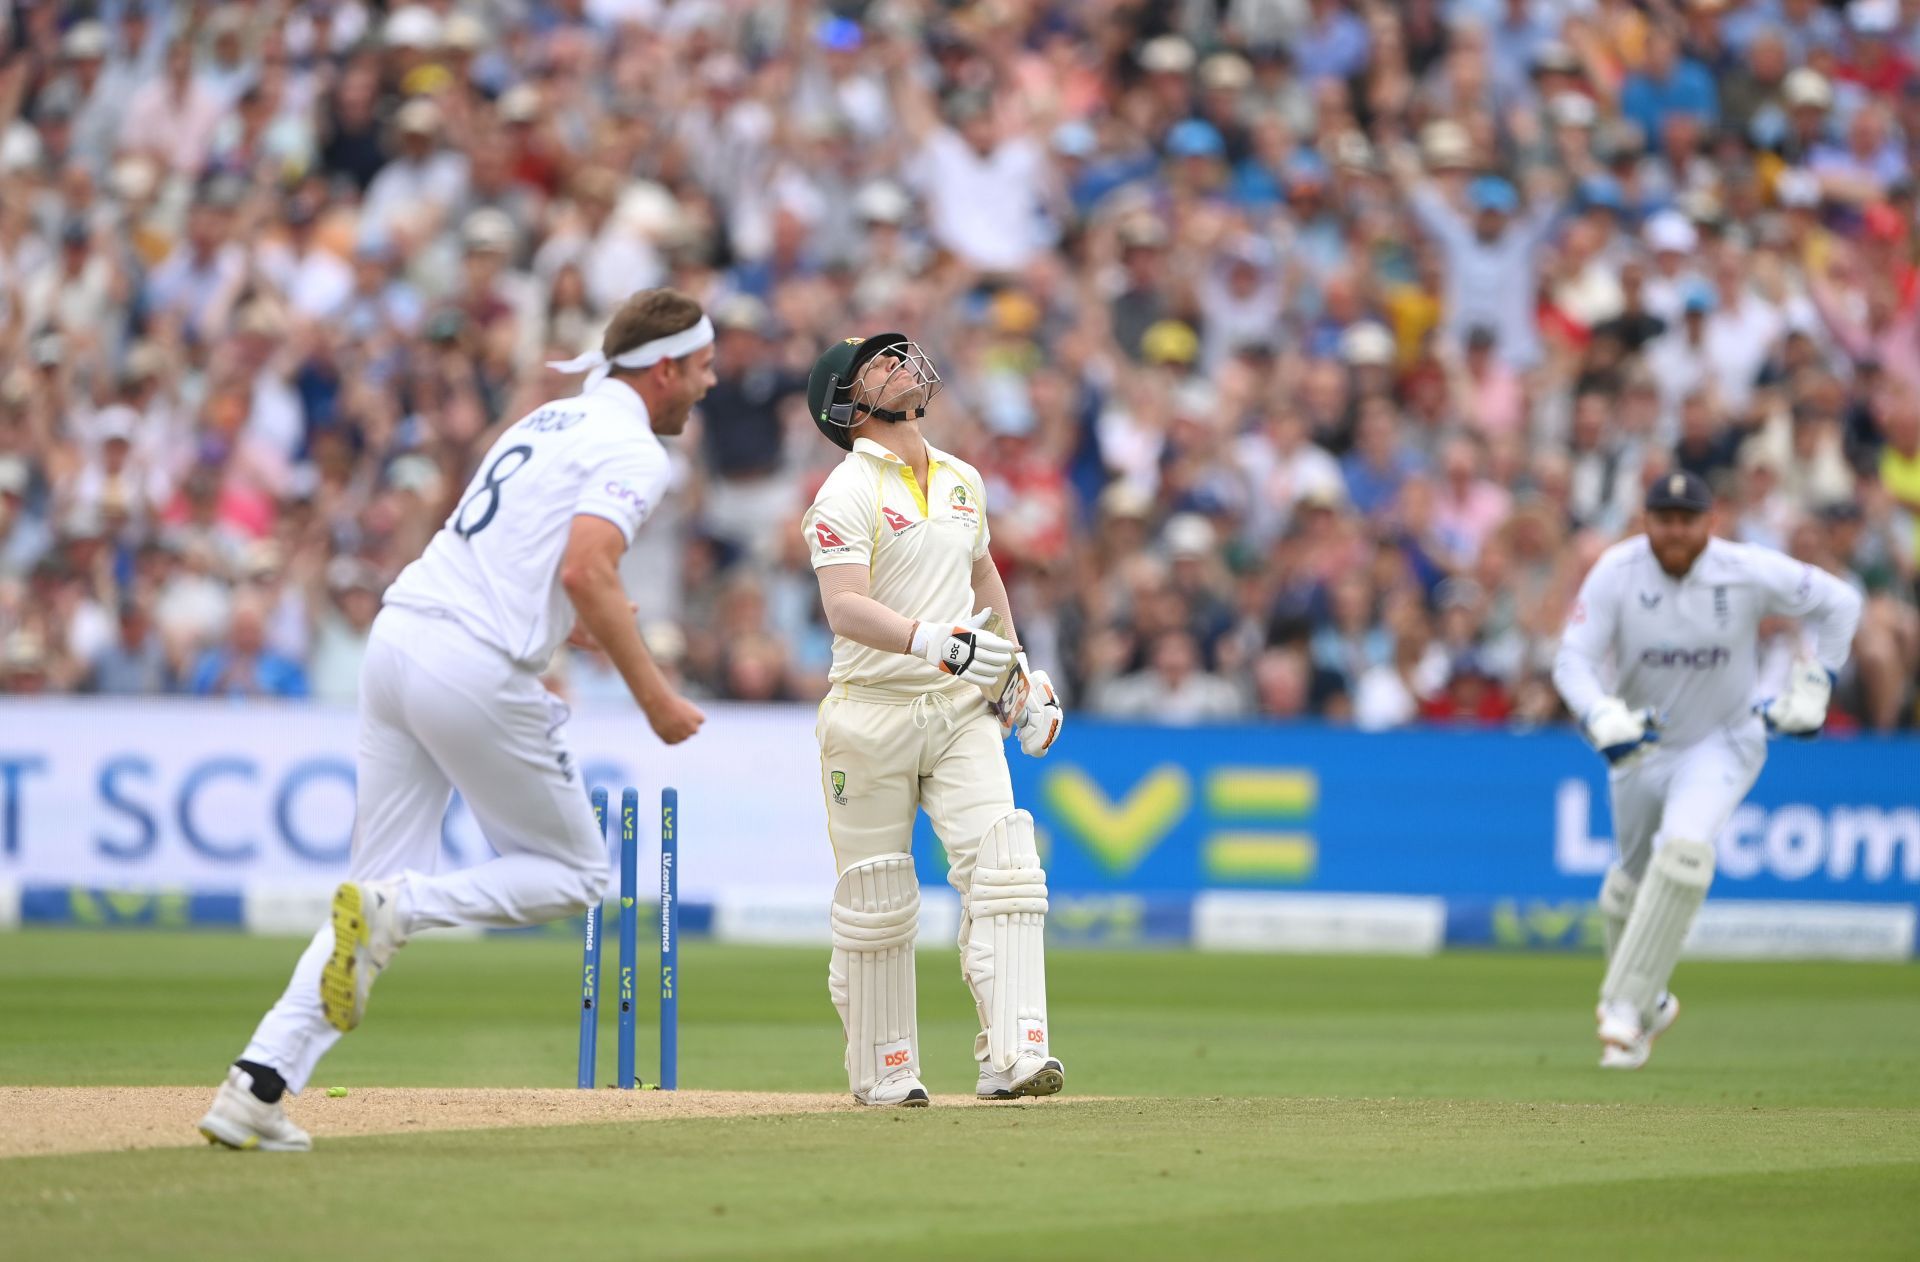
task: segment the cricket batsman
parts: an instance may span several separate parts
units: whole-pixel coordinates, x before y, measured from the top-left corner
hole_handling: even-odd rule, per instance
[[[1713,879],[1717,837],[1758,776],[1766,756],[1767,733],[1811,739],[1824,725],[1834,678],[1846,659],[1862,611],[1859,595],[1829,574],[1768,549],[1710,537],[1710,492],[1699,476],[1675,471],[1654,482],[1645,500],[1646,533],[1609,547],[1586,576],[1563,636],[1553,671],[1556,686],[1593,747],[1607,759],[1617,854],[1599,893],[1608,959],[1597,1012],[1602,1068],[1635,1069],[1648,1062],[1652,1041],[1676,1021],[1681,1006],[1667,987],[1683,941]],[[1775,615],[1800,620],[1808,651],[1796,659],[1780,696],[1759,699],[1760,622]]]
[[[412,933],[437,926],[529,926],[579,913],[603,899],[609,868],[607,850],[562,731],[568,711],[539,681],[557,645],[589,636],[612,659],[658,737],[672,745],[697,732],[704,714],[672,690],[647,654],[617,564],[668,485],[669,461],[658,436],[680,434],[694,405],[713,384],[713,328],[695,300],[670,289],[638,292],[616,313],[597,352],[549,367],[590,373],[579,396],[548,403],[507,429],[488,452],[446,524],[389,588],[373,627],[360,679],[356,814],[349,879],[334,892],[330,917],[301,956],[287,990],[263,1019],[198,1126],[209,1141],[238,1149],[306,1150],[311,1140],[283,1111],[283,1094],[300,1092],[332,1043],[363,1020],[371,985]],[[457,787],[498,857],[464,870],[435,875],[443,816]]]
[[[1044,756],[1062,729],[1062,706],[1045,671],[1031,671],[1018,647],[1007,592],[992,559],[981,479],[974,468],[926,443],[919,424],[942,379],[920,346],[898,332],[839,342],[820,356],[810,373],[806,398],[817,428],[848,455],[823,484],[802,523],[834,641],[831,687],[816,721],[830,838],[838,875],[831,911],[833,944],[828,990],[845,1026],[850,1087],[857,1102],[878,1106],[926,1106],[930,1098],[919,1077],[914,962],[919,896],[910,849],[916,811],[925,807],[949,858],[949,881],[960,894],[962,969],[979,1013],[977,1096],[997,1100],[1061,1092],[1065,1069],[1049,1051],[1043,946],[1047,892],[1030,815],[1014,806],[1003,740],[1014,731],[1028,756]]]

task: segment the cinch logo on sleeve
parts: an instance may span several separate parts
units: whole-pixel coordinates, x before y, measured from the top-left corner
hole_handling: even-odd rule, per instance
[[[1638,660],[1642,666],[1657,668],[1682,668],[1696,670],[1712,670],[1731,662],[1731,651],[1722,645],[1691,650],[1671,648],[1649,648],[1643,651]]]
[[[645,498],[624,481],[610,480],[605,485],[604,490],[607,495],[631,504],[634,508],[644,513],[647,507]]]

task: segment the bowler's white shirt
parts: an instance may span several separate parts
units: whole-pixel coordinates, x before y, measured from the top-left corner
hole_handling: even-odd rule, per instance
[[[630,387],[609,377],[576,397],[547,403],[505,431],[483,459],[452,515],[417,560],[408,566],[389,589],[383,602],[451,617],[480,640],[531,670],[544,670],[555,648],[570,634],[576,615],[558,574],[575,515],[601,516],[618,526],[628,543],[664,494],[670,471],[667,453],[652,430],[646,405]]]
[[[1663,717],[1662,743],[1682,746],[1749,719],[1760,672],[1759,623],[1772,615],[1801,620],[1813,634],[1814,656],[1828,671],[1837,672],[1846,660],[1861,611],[1860,597],[1840,579],[1770,549],[1713,538],[1685,576],[1676,580],[1661,568],[1644,534],[1618,543],[1603,553],[1585,579],[1563,634],[1553,672],[1555,684],[1574,716],[1584,716],[1604,695],[1617,695],[1632,709],[1650,707]]]

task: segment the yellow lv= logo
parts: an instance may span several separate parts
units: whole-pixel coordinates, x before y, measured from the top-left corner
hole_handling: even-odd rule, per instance
[[[1117,802],[1112,801],[1088,775],[1077,767],[1065,767],[1048,778],[1045,789],[1046,801],[1059,822],[1072,830],[1083,844],[1112,875],[1122,876],[1131,872],[1186,813],[1192,802],[1191,782],[1185,771],[1176,765],[1164,765],[1151,772]]]

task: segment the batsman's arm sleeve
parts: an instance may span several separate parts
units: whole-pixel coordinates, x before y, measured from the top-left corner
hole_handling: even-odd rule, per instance
[[[802,529],[814,569],[854,564],[870,566],[879,529],[878,495],[872,478],[865,470],[849,463],[837,467],[828,477],[803,518]]]
[[[1589,570],[1566,622],[1554,662],[1553,681],[1570,713],[1579,721],[1610,691],[1601,672],[1615,637],[1619,607],[1617,569],[1605,555]]]
[[[828,623],[835,634],[880,651],[903,653],[911,650],[914,622],[869,596],[870,571],[865,563],[820,564],[815,570]]]
[[[991,608],[999,615],[1004,625],[1004,637],[1016,644],[1019,642],[1010,608],[1010,600],[1004,583],[991,556],[983,554],[975,559],[972,575],[972,583],[975,599],[973,603],[975,608]]]
[[[1770,612],[1799,620],[1813,631],[1816,661],[1829,672],[1836,674],[1847,660],[1862,613],[1862,598],[1851,586],[1827,572],[1768,549],[1755,548],[1751,551],[1756,573],[1767,595]]]

